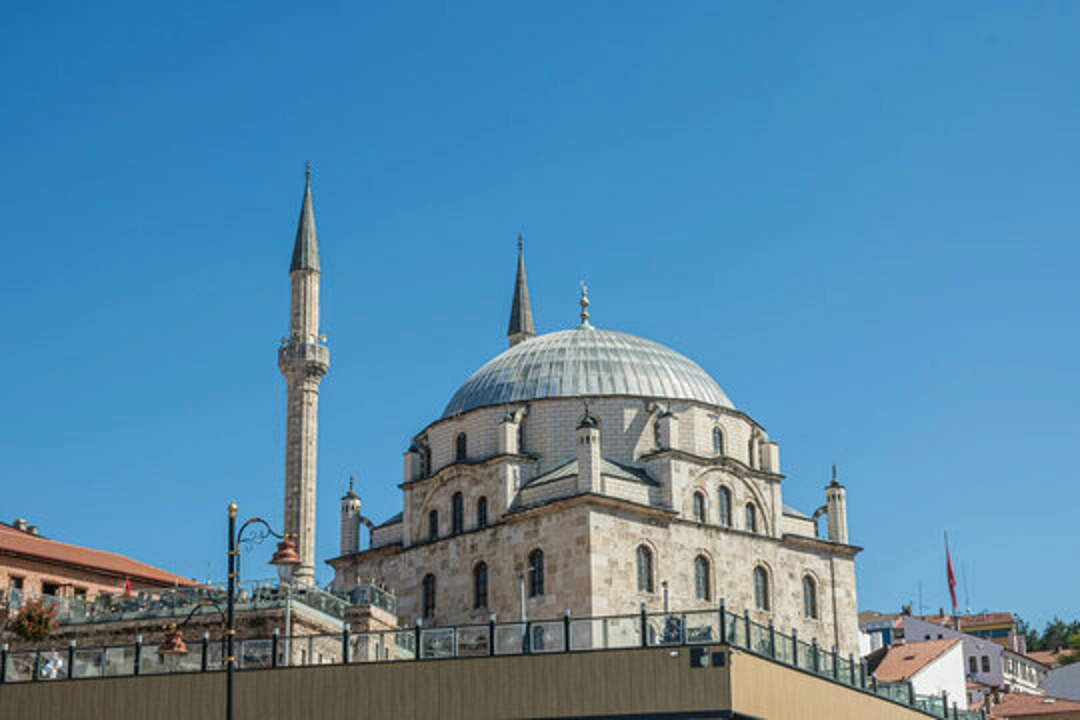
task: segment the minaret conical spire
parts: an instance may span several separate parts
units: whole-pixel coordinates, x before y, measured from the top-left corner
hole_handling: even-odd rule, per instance
[[[511,347],[535,336],[535,331],[527,284],[523,253],[523,236],[519,234],[518,239],[518,264],[508,330],[508,338]]]
[[[290,268],[290,272],[298,270],[311,270],[319,273],[320,267],[315,222],[311,193],[310,180],[311,172],[310,163],[307,163],[305,188]]]

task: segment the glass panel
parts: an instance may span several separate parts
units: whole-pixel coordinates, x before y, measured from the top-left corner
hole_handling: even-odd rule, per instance
[[[813,671],[814,667],[813,652],[813,645],[800,641],[798,643],[798,656],[796,665],[804,670]]]
[[[745,634],[745,622],[744,618],[733,614],[728,614],[727,621],[727,632],[729,644],[738,647],[746,647]]]
[[[386,644],[387,639],[382,633],[364,633],[351,636],[349,641],[350,653],[349,659],[350,663],[362,663],[377,662],[387,659],[388,649]]]
[[[489,626],[470,626],[457,628],[457,657],[473,657],[490,655]]]
[[[564,652],[564,626],[562,621],[533,622],[530,627],[530,651],[535,653]]]
[[[767,656],[771,655],[770,646],[770,633],[767,627],[751,621],[750,626],[750,649],[755,652]]]
[[[100,647],[93,649],[76,649],[72,677],[76,678],[93,677],[100,677],[103,672],[103,653]]]
[[[498,655],[514,655],[523,653],[525,638],[525,624],[517,623],[519,624],[502,625],[496,626],[495,639],[495,653]]]
[[[144,644],[141,649],[140,664],[140,673],[148,675],[169,672],[165,663],[166,657],[158,653],[159,644]]]
[[[421,659],[449,658],[455,656],[455,632],[453,628],[421,629]]]
[[[685,641],[689,644],[697,644],[714,643],[720,641],[719,624],[719,617],[716,611],[689,612],[684,615],[685,629]]]
[[[239,669],[267,668],[272,666],[272,640],[250,639],[239,641],[240,648],[237,655]]]
[[[648,615],[648,644],[651,646],[678,645],[682,644],[683,630],[683,620],[681,615],[675,614],[665,614]]]
[[[39,680],[56,680],[67,679],[69,669],[67,666],[67,653],[58,651],[42,651],[38,661],[38,674]]]
[[[29,653],[13,653],[9,654],[6,672],[6,682],[22,682],[32,680],[36,666],[37,652],[31,652]]]
[[[791,637],[778,632],[775,635],[776,639],[775,648],[775,658],[786,664],[791,665],[795,664],[794,659],[792,641]]]
[[[833,675],[833,653],[819,649],[819,674],[831,676]]]
[[[129,676],[133,674],[134,668],[134,647],[130,646],[105,648],[105,676]]]

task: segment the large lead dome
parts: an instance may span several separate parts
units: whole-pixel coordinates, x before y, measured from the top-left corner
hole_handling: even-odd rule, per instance
[[[662,345],[634,335],[584,326],[540,336],[517,344],[485,364],[459,388],[444,410],[444,418],[482,407],[547,398],[590,396],[634,396],[662,399],[695,401],[711,405],[734,408],[726,394],[706,372],[690,359]]]

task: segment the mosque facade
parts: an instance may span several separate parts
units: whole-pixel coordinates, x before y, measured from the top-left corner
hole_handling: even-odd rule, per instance
[[[779,446],[753,418],[736,408],[715,380],[691,359],[648,339],[592,325],[584,287],[577,327],[542,335],[535,333],[521,240],[508,329],[508,349],[482,366],[455,392],[441,416],[415,434],[404,456],[401,512],[376,526],[361,515],[361,500],[351,488],[341,503],[340,555],[328,561],[335,573],[331,589],[342,593],[373,583],[395,591],[400,624],[449,625],[555,619],[568,610],[573,617],[635,614],[644,606],[651,612],[714,609],[722,598],[730,611],[748,611],[752,619],[845,653],[858,651],[854,557],[861,549],[847,542],[846,491],[834,475],[823,491],[823,505],[807,516],[783,504]],[[329,365],[318,331],[318,259],[309,181],[294,249],[291,335],[283,340],[280,361],[289,383],[289,430],[286,481],[286,527],[298,537],[301,556],[312,547],[318,381]],[[370,546],[361,550],[361,526],[370,528]],[[817,530],[820,516],[825,516],[826,531]]]

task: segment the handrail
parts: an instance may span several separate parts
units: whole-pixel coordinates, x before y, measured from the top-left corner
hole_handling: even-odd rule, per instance
[[[322,664],[356,664],[567,652],[592,652],[647,647],[723,645],[753,654],[936,717],[953,717],[962,720],[985,720],[985,713],[960,710],[945,697],[916,695],[910,683],[883,683],[870,678],[865,662],[799,639],[796,633],[784,634],[771,625],[755,623],[747,611],[741,615],[727,612],[722,601],[717,609],[624,615],[573,617],[566,611],[562,617],[521,622],[494,622],[453,626],[414,627],[370,632],[354,632],[345,624],[343,632],[334,634],[281,636],[236,639],[239,670]],[[203,640],[187,642],[188,654],[182,657],[157,654],[157,645],[137,640],[136,644],[83,648],[72,642],[67,648],[18,652],[0,646],[0,683],[212,671],[222,669],[220,641]]]

